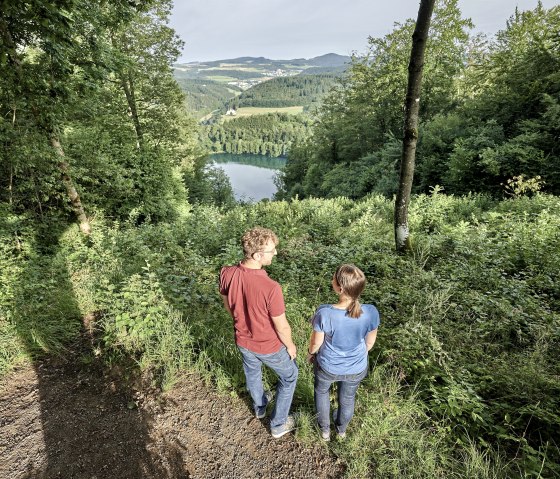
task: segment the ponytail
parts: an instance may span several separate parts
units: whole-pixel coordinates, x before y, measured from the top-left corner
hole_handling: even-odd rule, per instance
[[[362,310],[361,305],[357,298],[354,298],[350,304],[347,310],[348,317],[349,316],[353,318],[357,318],[360,317],[363,311]]]
[[[342,289],[347,296],[351,298],[351,302],[347,310],[348,317],[357,318],[361,316],[362,310],[359,298],[364,288],[366,281],[364,273],[353,264],[343,264],[338,267],[335,273],[334,278],[336,282]]]

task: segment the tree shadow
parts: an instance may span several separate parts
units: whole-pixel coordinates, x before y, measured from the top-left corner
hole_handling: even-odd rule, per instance
[[[152,433],[155,412],[141,405],[132,380],[137,372],[132,364],[109,367],[97,356],[95,334],[88,316],[83,317],[72,284],[65,257],[59,241],[65,230],[65,225],[45,224],[32,235],[18,239],[6,224],[0,224],[0,240],[14,243],[14,253],[24,265],[10,281],[13,286],[10,322],[26,352],[32,359],[30,366],[25,366],[9,374],[0,385],[0,458],[0,477],[20,478],[93,477],[128,478],[189,478],[189,473],[184,469],[180,446],[165,438],[155,439]]]

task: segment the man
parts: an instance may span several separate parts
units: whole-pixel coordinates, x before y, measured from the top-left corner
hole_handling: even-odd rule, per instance
[[[220,291],[224,304],[234,321],[235,339],[242,356],[247,388],[252,398],[256,417],[260,419],[265,417],[267,404],[272,398],[271,392],[264,392],[262,381],[262,363],[274,370],[278,377],[275,405],[271,417],[271,433],[274,438],[279,438],[296,428],[293,417],[288,415],[296,384],[298,369],[295,363],[296,347],[292,340],[290,326],[286,318],[284,300],[280,285],[268,277],[263,267],[271,264],[272,260],[277,253],[278,238],[270,229],[256,227],[243,234],[242,241],[244,259],[237,265],[223,267],[220,274]]]

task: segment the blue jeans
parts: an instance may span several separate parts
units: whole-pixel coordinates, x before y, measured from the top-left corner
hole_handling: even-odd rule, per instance
[[[292,361],[284,345],[278,352],[267,354],[261,354],[250,351],[242,347],[238,346],[242,356],[247,388],[251,396],[255,410],[266,405],[266,399],[264,395],[264,390],[262,382],[262,364],[264,364],[272,369],[278,376],[278,381],[275,399],[275,403],[270,422],[271,429],[281,426],[286,423],[289,411],[295,390],[298,373],[298,369],[294,359]]]
[[[316,409],[318,416],[318,423],[322,432],[330,432],[330,397],[329,393],[331,385],[336,381],[338,386],[338,410],[337,415],[334,419],[335,427],[338,433],[344,433],[354,413],[355,403],[355,397],[359,384],[366,376],[368,371],[367,367],[363,372],[357,374],[341,375],[334,375],[325,371],[315,362],[314,396]]]

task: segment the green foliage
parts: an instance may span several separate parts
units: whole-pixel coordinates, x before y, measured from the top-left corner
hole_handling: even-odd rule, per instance
[[[266,225],[280,234],[279,256],[267,270],[282,286],[297,348],[304,351],[310,331],[308,319],[318,304],[333,301],[329,277],[341,261],[356,262],[369,278],[362,300],[376,304],[383,315],[378,342],[371,357],[372,372],[359,391],[357,411],[345,443],[333,442],[332,448],[348,465],[349,478],[376,474],[385,477],[506,477],[550,477],[557,473],[559,416],[560,330],[559,254],[560,209],[558,198],[541,194],[498,202],[484,195],[446,196],[436,187],[431,195],[417,196],[411,204],[411,226],[417,233],[412,257],[400,257],[393,254],[392,203],[377,195],[358,201],[342,198],[271,202],[220,209],[212,206],[197,206],[173,223],[135,225],[135,219],[114,225],[99,215],[89,241],[81,241],[77,226],[45,235],[27,218],[4,213],[0,230],[3,241],[0,274],[2,282],[0,344],[9,346],[0,356],[4,369],[24,355],[46,349],[59,352],[80,328],[79,317],[95,316],[96,354],[108,361],[131,357],[167,388],[185,368],[194,368],[213,379],[222,390],[243,393],[243,373],[233,340],[231,323],[215,289],[220,266],[237,262],[241,256],[239,237],[249,226]],[[307,437],[314,435],[311,417],[313,413],[312,373],[309,365],[302,364],[294,407],[309,416],[301,434]],[[265,379],[270,385],[275,378],[269,373]]]
[[[303,196],[328,196],[335,177],[365,177],[364,184],[358,188],[351,181],[339,186],[336,193],[351,197],[361,197],[369,192],[393,194],[396,171],[394,163],[400,156],[394,149],[400,142],[402,126],[402,111],[407,81],[407,68],[410,52],[410,39],[415,25],[411,19],[402,24],[396,24],[395,29],[383,38],[370,38],[367,54],[362,57],[354,57],[347,76],[340,83],[323,101],[313,133],[313,138],[308,147],[310,151],[303,154],[308,164],[305,180],[297,182],[303,187]],[[420,117],[425,120],[447,111],[455,105],[457,95],[454,77],[462,74],[470,21],[462,19],[455,0],[438,1],[434,11],[423,76],[423,90]],[[287,181],[282,186],[281,196],[289,198],[295,185]],[[302,153],[300,149],[288,155],[288,166],[293,160],[300,165],[301,159],[295,156]]]
[[[306,75],[302,76],[282,77],[272,79],[254,86],[239,95],[227,103],[227,108],[252,107],[276,107],[305,106],[318,105],[323,96],[327,94],[336,81],[337,77],[333,75]]]
[[[177,167],[194,162],[196,127],[183,110],[183,97],[171,74],[170,65],[178,54],[181,43],[166,23],[172,5],[166,0],[159,0],[150,4],[122,2],[72,2],[72,8],[65,9],[64,1],[56,9],[50,4],[31,6],[12,2],[1,22],[6,41],[2,43],[3,64],[0,85],[0,140],[3,145],[0,166],[0,201],[8,203],[15,214],[29,212],[44,219],[52,215],[71,214],[66,182],[70,181],[76,188],[88,215],[97,209],[112,217],[125,218],[134,210],[140,221],[172,218],[177,208],[187,197]],[[68,165],[62,182],[61,154]],[[53,147],[53,138],[61,144],[60,151]]]
[[[209,159],[207,156],[199,156],[189,168],[183,168],[182,172],[183,176],[183,180],[188,191],[188,196],[190,203],[197,204],[212,204],[222,207],[229,207],[234,205],[235,201],[232,187],[228,177],[221,168],[208,165]]]
[[[560,176],[557,144],[559,117],[560,7],[545,9],[540,4],[532,11],[514,13],[503,30],[492,40],[470,35],[471,22],[462,18],[456,0],[436,1],[427,47],[420,103],[420,122],[415,191],[424,194],[437,184],[451,194],[482,192],[498,197],[504,197],[503,184],[514,177],[541,178],[543,191],[558,194],[560,185]],[[372,192],[392,196],[395,191],[395,179],[402,139],[402,117],[413,21],[407,21],[382,38],[371,38],[365,58],[355,58],[345,80],[323,100],[310,142],[290,152],[286,171],[293,168],[302,174],[283,176],[279,197],[283,198],[315,196],[328,197],[334,194],[357,198]],[[346,178],[359,178],[359,184]]]
[[[269,113],[237,118],[216,123],[205,126],[202,134],[204,138],[203,140],[211,151],[238,154],[245,153],[267,155],[275,157],[285,156],[291,145],[294,141],[298,141],[306,137],[309,133],[311,121],[308,117],[301,115],[291,115],[283,113]]]
[[[234,95],[241,90],[234,85],[227,85],[206,79],[191,79],[177,78],[177,82],[185,95],[185,102],[187,110],[194,113],[197,118],[201,118],[213,111],[222,109],[224,104]]]

